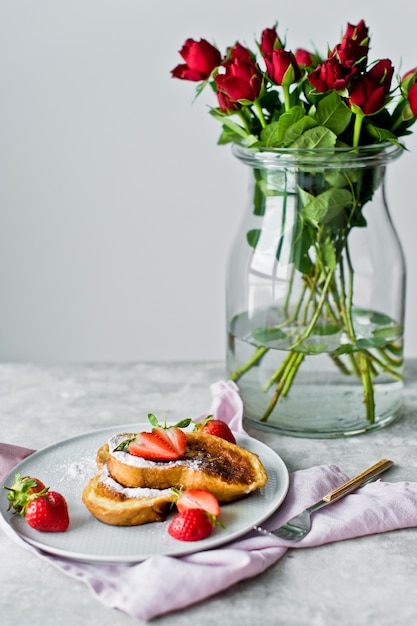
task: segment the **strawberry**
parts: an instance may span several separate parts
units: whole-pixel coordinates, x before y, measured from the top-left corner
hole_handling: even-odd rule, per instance
[[[127,451],[131,454],[148,460],[159,461],[164,461],[175,460],[183,456],[186,448],[186,435],[181,429],[189,425],[192,419],[185,419],[172,426],[167,426],[165,418],[163,426],[159,424],[157,417],[153,414],[148,414],[148,418],[150,422],[154,427],[151,433],[145,431],[135,434],[131,437],[121,442],[115,449],[115,451]]]
[[[236,442],[235,438],[230,428],[227,423],[219,419],[213,419],[213,416],[208,416],[207,418],[195,425],[195,429],[201,432],[219,437],[228,441],[235,444]]]
[[[40,479],[27,476],[21,477],[19,473],[16,473],[14,477],[14,481],[11,487],[5,487],[8,491],[9,510],[12,509],[24,515],[28,503],[34,494],[39,494],[44,493],[48,490]]]
[[[179,458],[178,454],[169,444],[156,434],[148,432],[139,432],[133,441],[128,444],[128,452],[133,455],[141,457],[147,460],[158,461],[166,461],[175,460]]]
[[[220,513],[220,506],[218,500],[215,495],[207,491],[200,489],[188,489],[179,494],[176,504],[178,511],[182,512],[189,509],[200,509],[207,512],[211,515],[217,518]]]
[[[39,495],[29,502],[26,508],[25,518],[29,526],[39,531],[46,532],[59,532],[66,531],[69,525],[69,517],[67,504],[65,498],[59,493],[52,491],[47,491],[45,494]]]
[[[163,428],[165,427],[158,427],[153,429],[152,433],[158,436],[177,452],[178,458],[183,456],[186,448],[186,435],[184,431],[177,427],[173,426],[174,427]]]
[[[211,534],[214,524],[213,518],[211,516],[201,509],[193,509],[191,508],[177,514],[170,523],[168,529],[168,533],[174,538],[183,541],[198,541],[206,538]]]

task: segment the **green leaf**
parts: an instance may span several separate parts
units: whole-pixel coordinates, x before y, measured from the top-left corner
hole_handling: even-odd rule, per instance
[[[392,341],[396,339],[401,337],[402,329],[400,325],[393,325],[395,326],[390,326],[373,331],[373,336],[377,338],[383,338],[387,341]]]
[[[366,126],[366,130],[368,134],[377,139],[377,143],[382,143],[386,141],[389,141],[401,147],[404,147],[398,141],[396,135],[390,131],[384,128],[380,128],[376,126],[369,121]]]
[[[330,324],[316,324],[315,326],[312,334],[315,335],[322,336],[326,336],[335,334],[339,333],[341,329],[341,325],[333,324],[328,323]]]
[[[244,128],[235,122],[217,109],[211,109],[210,114],[214,117],[219,120],[223,123],[223,128],[227,128],[233,132],[237,135],[242,138],[246,138],[250,133]]]
[[[333,91],[317,103],[316,116],[315,115],[318,124],[331,130],[337,135],[341,134],[345,130],[349,123],[352,115],[352,112],[337,93]]]
[[[294,227],[293,242],[291,253],[291,260],[299,272],[309,275],[312,267],[312,262],[309,255],[309,251],[313,244],[313,238],[309,226],[304,224],[302,220],[298,219]]]
[[[385,326],[392,325],[393,321],[391,317],[383,313],[377,311],[373,311],[369,319],[371,323],[380,326]]]
[[[340,356],[344,354],[350,354],[356,352],[360,352],[365,350],[369,350],[377,348],[385,347],[387,343],[387,339],[383,335],[378,337],[366,338],[361,338],[357,340],[355,344],[346,344],[342,345],[335,351],[332,353],[336,356]]]
[[[322,126],[318,126],[307,130],[295,141],[289,146],[290,148],[301,149],[332,148],[335,145],[337,137],[331,130]]]
[[[317,126],[317,122],[312,118],[307,115],[305,116],[292,125],[285,131],[282,142],[286,146],[290,145],[296,141],[305,131],[309,129]]]
[[[278,341],[286,338],[288,336],[280,328],[268,327],[261,327],[255,328],[252,332],[252,336],[256,342],[260,343],[265,344],[272,341]]]
[[[281,142],[280,135],[279,121],[273,122],[269,124],[261,130],[260,138],[262,142],[265,147],[279,147]]]
[[[253,248],[256,248],[258,242],[261,235],[261,230],[259,229],[254,229],[247,232],[246,236],[248,244]]]
[[[338,216],[347,207],[352,203],[352,193],[346,189],[335,188],[331,188],[322,193],[317,196],[310,194],[304,190],[299,189],[299,194],[303,204],[303,217],[316,228],[319,224],[324,224],[328,223]]]
[[[298,105],[293,107],[281,115],[278,121],[273,122],[267,125],[262,131],[260,137],[266,147],[282,147],[283,139],[285,133],[292,125],[296,123],[306,115],[303,107]]]
[[[185,418],[185,419],[178,422],[174,425],[174,427],[179,428],[186,428],[191,423],[192,419],[190,418]]]
[[[159,427],[159,423],[157,418],[154,414],[150,413],[148,415],[148,419],[152,426],[157,427]]]

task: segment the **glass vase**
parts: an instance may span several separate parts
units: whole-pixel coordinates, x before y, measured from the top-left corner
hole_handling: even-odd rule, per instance
[[[227,274],[227,369],[229,377],[237,383],[243,400],[245,418],[251,425],[288,435],[304,437],[336,437],[362,433],[388,425],[398,414],[402,405],[403,335],[405,296],[405,263],[401,246],[390,217],[384,190],[386,165],[401,154],[402,149],[392,143],[354,148],[295,150],[268,150],[233,147],[234,155],[249,167],[249,202],[230,255]]]

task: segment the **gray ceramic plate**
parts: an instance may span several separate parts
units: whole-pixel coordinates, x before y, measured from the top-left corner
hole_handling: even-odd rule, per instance
[[[98,448],[114,434],[121,432],[136,432],[149,429],[149,423],[143,424],[119,425],[75,437],[42,449],[24,460],[7,475],[0,485],[0,514],[16,533],[29,543],[49,553],[88,562],[121,563],[134,563],[155,555],[179,556],[223,545],[244,535],[255,525],[259,525],[277,509],[285,498],[289,484],[289,475],[286,467],[279,455],[263,443],[246,435],[235,434],[237,443],[259,455],[269,476],[267,486],[239,501],[222,506],[220,520],[226,528],[216,527],[208,539],[197,542],[182,542],[171,538],[166,529],[174,511],[165,522],[133,527],[114,527],[97,521],[81,502],[81,493],[89,478],[96,473],[95,457]],[[40,533],[30,528],[22,517],[8,511],[7,493],[3,486],[10,486],[16,471],[23,475],[36,476],[51,488],[63,494],[67,500],[71,521],[69,529],[63,533]]]

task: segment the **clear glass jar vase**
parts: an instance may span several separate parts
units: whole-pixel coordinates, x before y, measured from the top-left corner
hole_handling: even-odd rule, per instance
[[[254,426],[294,436],[313,437],[332,437],[358,434],[387,425],[397,416],[402,404],[403,332],[405,296],[405,265],[403,252],[389,214],[384,190],[386,165],[403,151],[392,143],[354,148],[299,150],[256,150],[233,146],[234,155],[250,168],[249,203],[230,256],[227,275],[227,368],[229,377],[237,383],[244,403],[245,419]]]

